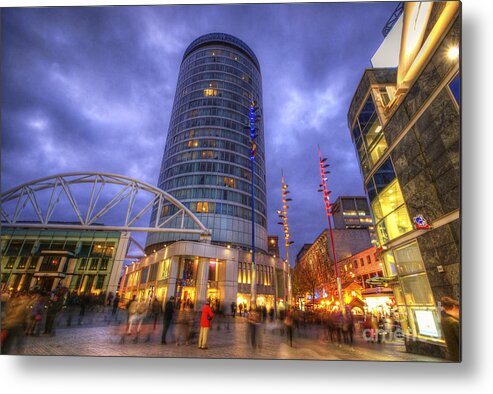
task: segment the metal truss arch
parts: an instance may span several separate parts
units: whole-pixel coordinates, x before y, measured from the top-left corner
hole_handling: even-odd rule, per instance
[[[203,224],[187,207],[168,193],[154,186],[130,177],[111,173],[89,172],[73,172],[44,177],[22,184],[0,194],[0,214],[3,227],[42,228],[121,231],[165,232],[177,232],[210,236],[211,232]],[[61,199],[65,202],[64,210],[69,211],[75,220],[70,223],[55,222],[54,217]],[[157,218],[152,225],[138,226],[137,222],[154,211]],[[165,205],[173,205],[176,211],[171,217],[161,218],[161,211]],[[34,213],[34,220],[21,220],[22,214],[28,209]],[[102,225],[97,222],[110,218],[117,223],[108,225]],[[76,193],[72,190],[76,187],[82,188]],[[39,197],[39,193],[44,193],[44,198]],[[77,200],[84,200],[81,205]],[[169,226],[174,223],[175,227]]]

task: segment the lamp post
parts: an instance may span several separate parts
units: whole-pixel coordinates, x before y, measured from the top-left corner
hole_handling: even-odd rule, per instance
[[[293,199],[286,196],[291,192],[288,190],[288,186],[285,182],[284,174],[282,176],[282,210],[277,211],[279,217],[282,221],[277,223],[283,226],[284,235],[285,241],[285,246],[286,260],[288,275],[288,292],[286,305],[291,305],[291,281],[290,274],[289,251],[289,246],[295,242],[289,240],[290,236],[288,223],[287,210],[290,207],[286,204]]]
[[[319,186],[322,188],[317,191],[323,192],[326,211],[328,221],[329,231],[331,242],[333,259],[336,278],[339,303],[343,315],[345,315],[345,308],[344,301],[342,293],[342,287],[337,262],[336,253],[333,234],[331,221],[332,211],[332,204],[329,203],[329,197],[331,193],[327,187],[327,175],[331,173],[327,169],[330,165],[326,163],[327,158],[323,158],[319,146],[318,151],[320,171],[321,178],[322,182]]]
[[[256,121],[259,118],[256,113],[258,109],[256,102],[252,100],[249,111],[249,125],[251,145],[250,151],[251,169],[251,221],[252,237],[251,260],[251,294],[250,305],[256,306],[257,291],[256,286],[256,275],[255,252],[255,204],[254,181],[255,156],[257,148],[256,139],[258,135],[256,125]]]

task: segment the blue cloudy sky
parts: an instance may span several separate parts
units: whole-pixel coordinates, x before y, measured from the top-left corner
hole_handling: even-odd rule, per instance
[[[289,185],[293,201],[290,205],[289,220],[293,238],[292,259],[302,245],[313,241],[326,225],[322,196],[317,192],[319,181],[317,143],[333,167],[330,184],[334,196],[363,194],[362,180],[347,125],[346,115],[350,101],[365,68],[370,66],[369,60],[383,40],[381,30],[397,4],[392,2],[365,2],[359,3],[285,4],[100,7],[13,8],[2,9],[2,109],[1,186],[3,191],[21,183],[52,174],[77,171],[94,171],[115,173],[133,177],[155,185],[158,178],[180,63],[185,49],[198,36],[212,32],[225,32],[238,37],[250,46],[260,61],[263,79],[268,201],[268,225],[270,234],[283,235],[275,213],[280,206],[281,169]]]

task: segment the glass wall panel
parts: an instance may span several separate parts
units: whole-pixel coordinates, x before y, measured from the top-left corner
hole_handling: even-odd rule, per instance
[[[394,257],[392,251],[390,251],[383,254],[385,273],[386,276],[393,276],[397,275],[397,270]]]
[[[376,186],[377,192],[381,192],[383,190],[396,178],[393,166],[391,161],[389,157],[376,172],[373,177]]]
[[[367,146],[371,146],[373,142],[377,137],[381,135],[380,133],[382,129],[382,128],[379,121],[375,113],[371,120],[371,124],[367,127],[367,132],[366,130],[365,137]]]
[[[375,114],[375,106],[372,99],[371,94],[370,94],[358,117],[358,119],[361,130],[364,130]]]
[[[460,74],[457,74],[452,80],[449,85],[450,90],[458,105],[460,105]]]
[[[427,305],[433,305],[433,297],[431,289],[426,274],[422,273],[424,274],[413,275],[406,277],[401,278],[401,282],[405,298],[406,303],[408,306],[424,304]]]
[[[387,150],[388,146],[386,142],[385,137],[382,135],[380,139],[371,147],[370,155],[372,163],[373,164],[375,164],[378,160],[384,153]]]
[[[397,269],[400,275],[406,275],[424,271],[425,269],[420,253],[417,243],[413,243],[407,246],[394,250],[395,258],[397,262]]]
[[[394,239],[412,230],[413,229],[407,210],[405,206],[401,206],[401,207],[389,215],[384,219],[386,229],[390,240]]]

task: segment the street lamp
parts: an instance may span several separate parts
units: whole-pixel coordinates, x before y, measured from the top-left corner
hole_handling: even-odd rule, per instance
[[[331,193],[327,187],[328,176],[331,172],[326,169],[331,165],[325,163],[327,160],[327,158],[323,158],[321,154],[320,147],[318,147],[318,152],[320,169],[320,173],[322,182],[319,186],[320,187],[319,192],[323,192],[326,211],[328,221],[329,231],[331,241],[333,260],[335,270],[337,285],[337,289],[339,301],[343,315],[345,315],[345,311],[344,300],[342,294],[342,290],[341,281],[338,268],[335,247],[333,234],[331,221],[332,211],[332,204],[329,203],[329,197]]]

